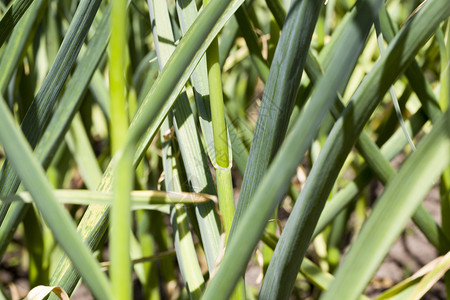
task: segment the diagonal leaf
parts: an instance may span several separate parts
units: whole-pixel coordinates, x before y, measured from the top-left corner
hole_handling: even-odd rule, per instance
[[[349,20],[341,35],[341,39],[336,42],[336,51],[332,52],[334,57],[340,57],[338,59],[331,61],[324,75],[319,81],[316,86],[316,90],[312,97],[310,106],[308,106],[297,122],[293,130],[292,135],[296,130],[298,125],[303,118],[311,117],[313,114],[308,113],[310,108],[316,105],[321,104],[326,107],[331,106],[329,99],[333,99],[347,77],[346,74],[350,74],[363,48],[374,18],[373,12],[377,11],[381,1],[376,0],[374,1],[359,1],[354,10],[350,13]],[[310,212],[301,217],[297,215],[298,211],[296,209],[305,201],[297,199],[296,204],[290,218],[288,220],[289,223],[297,221],[296,228],[286,226],[274,252],[274,256],[269,265],[266,276],[262,287],[261,294],[270,298],[277,297],[286,298],[290,293],[292,289],[303,257],[309,242],[307,237],[311,235],[313,227],[315,212]],[[300,197],[306,191],[306,182],[305,187],[302,191]],[[276,287],[281,285],[282,281],[284,284],[284,288]],[[312,170],[308,180],[313,176]],[[289,246],[285,245],[288,238]],[[324,109],[319,106],[315,109]],[[302,234],[297,233],[302,230]],[[314,168],[318,163],[316,161]],[[308,218],[307,222],[304,217]],[[321,206],[314,206],[317,208]]]
[[[271,66],[259,112],[251,147],[238,202],[230,234],[231,237],[239,226],[239,222],[245,213],[252,197],[269,164],[283,140],[287,129],[289,118],[292,112],[311,39],[317,20],[321,6],[321,1],[293,1],[281,35]],[[317,123],[321,122],[319,117]]]
[[[323,297],[323,299],[353,299],[360,294],[396,239],[433,184],[435,180],[450,163],[450,131],[450,109],[438,120],[430,133],[426,136],[413,154],[408,158],[395,178],[390,182],[367,221],[336,274],[335,279]],[[343,289],[344,282],[352,282]],[[365,268],[359,268],[362,264]],[[380,236],[384,238],[375,238]]]
[[[101,271],[92,254],[84,244],[77,233],[69,215],[57,201],[52,193],[52,189],[37,159],[32,155],[32,151],[24,136],[17,127],[4,101],[3,97],[0,96],[0,122],[1,126],[0,135],[0,140],[7,153],[10,160],[24,184],[34,197],[36,204],[54,235],[58,242],[72,260],[80,273],[85,279],[87,284],[95,296],[99,299],[111,299],[111,294],[108,281],[106,277]]]
[[[448,16],[450,3],[445,1],[433,0],[433,5],[425,4],[423,8],[402,30],[388,49],[388,54],[378,61],[374,68],[360,86],[351,103],[344,113],[346,118],[340,118],[331,134],[329,150],[322,150],[322,154],[333,149],[337,152],[341,152],[344,145],[350,150],[352,144],[381,97],[399,74],[407,65],[418,50],[426,41],[440,22]],[[205,293],[205,297],[212,297],[212,293],[229,291],[240,273],[239,271],[245,266],[263,228],[268,217],[272,213],[273,205],[267,204],[268,200],[274,198],[281,199],[290,177],[300,160],[296,158],[290,158],[290,153],[298,153],[298,139],[302,140],[296,132],[302,132],[305,126],[298,126],[298,121],[292,132],[288,137],[267,174],[259,186],[257,192],[254,197],[255,201],[250,207],[236,233],[236,237],[232,238],[222,263],[227,266],[227,271],[220,269],[212,280]],[[287,239],[286,243],[293,244],[292,239]],[[323,177],[328,176],[328,172],[322,172]],[[338,136],[337,143],[331,142]],[[349,151],[344,151],[344,158]],[[342,129],[345,124],[345,135]],[[289,173],[284,177],[283,173]],[[325,197],[329,194],[325,191]],[[316,188],[316,192],[321,190]]]
[[[130,126],[128,138],[129,142],[134,145],[137,139],[141,138],[136,149],[135,166],[140,161],[161,124],[190,75],[211,41],[241,4],[242,0],[231,1],[229,7],[225,1],[213,0],[219,5],[213,5],[209,8],[205,8],[194,23],[192,27],[180,42],[167,64],[147,95]],[[88,208],[78,226],[81,235],[91,249],[96,249],[107,228],[109,208],[92,205]],[[78,281],[79,277],[68,259],[63,257],[53,275],[50,283],[64,288],[68,293],[73,291]],[[98,190],[107,191],[111,189],[112,168],[108,166]],[[185,53],[181,51],[186,48],[190,50]],[[175,79],[176,85],[171,84]],[[214,11],[216,9],[222,10],[220,12]],[[188,71],[183,69],[188,66]]]
[[[37,142],[48,122],[54,105],[61,90],[75,62],[79,52],[94,18],[101,1],[97,0],[91,1],[85,0],[80,2],[79,6],[61,46],[54,63],[23,120],[21,128],[33,149],[36,146]],[[8,162],[3,163],[0,182],[2,183],[0,193],[6,195],[13,193],[18,189],[19,182],[15,176],[9,174],[12,170]],[[2,220],[7,210],[7,207],[0,207],[0,220]]]
[[[70,81],[67,86],[58,106],[54,112],[45,134],[41,139],[36,147],[35,154],[45,170],[50,163],[65,134],[69,128],[71,121],[80,105],[84,91],[106,48],[109,35],[109,5],[104,12],[104,16],[100,23],[94,36],[87,47],[85,54],[79,63]],[[26,209],[21,203],[12,207],[8,218],[1,224],[0,231],[0,253],[4,253],[3,252],[13,235]],[[14,186],[19,184],[19,180],[12,171],[1,178],[10,185]]]
[[[173,108],[173,123],[184,164],[189,187],[194,192],[201,193],[216,194],[212,176],[209,169],[203,147],[201,147],[200,141],[195,123],[193,114],[185,90],[179,96]],[[220,241],[220,226],[217,217],[214,213],[214,207],[211,203],[196,207],[196,213],[209,270],[212,270],[218,254]],[[169,16],[166,7],[156,2],[151,1],[154,6],[155,12],[150,8],[152,22],[156,25],[153,28],[154,32],[154,36],[159,38],[155,42],[161,69],[166,64],[169,57],[173,52],[173,45],[170,44],[174,39],[170,24]]]
[[[0,21],[0,47],[1,47],[15,26],[20,20],[34,0],[16,0],[11,5],[2,17]]]

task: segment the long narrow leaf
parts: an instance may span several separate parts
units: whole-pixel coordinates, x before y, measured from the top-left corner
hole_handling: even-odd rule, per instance
[[[180,192],[141,191],[134,191],[131,193],[132,207],[134,209],[154,209],[157,205],[180,204],[190,204],[206,202],[212,200],[213,202],[217,202],[216,197],[211,195],[203,194]],[[112,198],[112,192],[105,192],[82,190],[55,190],[54,193],[55,198],[61,203],[87,205],[91,204],[110,205]],[[0,198],[2,202],[7,202],[21,201],[27,203],[33,203],[33,197],[27,192],[21,192],[17,194]],[[165,213],[169,212],[165,207],[160,207]]]
[[[289,17],[284,25],[281,37],[272,62],[258,117],[242,185],[238,203],[230,235],[232,236],[239,226],[239,222],[245,213],[252,197],[269,164],[284,138],[295,101],[299,84],[312,36],[318,17],[321,5],[320,1],[308,1],[293,1],[290,8]],[[316,121],[320,124],[320,118]]]
[[[351,72],[356,60],[363,48],[374,18],[374,14],[379,8],[381,1],[376,0],[374,1],[360,1],[357,5],[349,18],[349,22],[343,32],[340,40],[336,42],[336,52],[332,52],[340,58],[331,62],[326,72],[317,84],[316,91],[311,100],[311,106],[334,98],[342,85],[342,80]],[[285,229],[275,250],[262,287],[261,294],[270,298],[276,297],[287,298],[290,293],[293,286],[303,257],[306,251],[309,240],[306,237],[310,236],[315,225],[314,216],[318,216],[314,210],[307,214],[302,213],[304,217],[311,218],[306,221],[296,215],[297,211],[295,209],[288,221],[289,223],[297,221],[302,223],[297,223],[297,229],[286,225]],[[300,207],[303,201],[298,199],[294,208]],[[309,107],[307,109],[302,117],[311,117],[311,114],[307,114]],[[302,235],[298,234],[297,230],[303,230]],[[284,288],[280,288],[281,282],[284,282]],[[290,246],[285,245],[288,238]],[[307,180],[311,180],[313,173]],[[314,207],[319,208],[320,204]],[[314,165],[316,168],[317,162]]]
[[[187,176],[188,183],[192,191],[199,193],[215,194],[215,190],[211,173],[209,171],[204,150],[201,146],[196,127],[193,114],[185,92],[183,91],[178,98],[174,106],[174,117],[173,122]],[[220,237],[220,227],[217,221],[217,217],[214,213],[214,207],[210,203],[196,207],[196,212],[209,269],[213,269],[219,251]],[[160,3],[154,3],[150,9],[152,21],[155,23],[154,30],[155,41],[158,51],[158,57],[161,69],[166,63],[174,49],[172,43],[174,39],[170,24],[169,16],[166,7]]]
[[[358,92],[354,96],[354,100],[346,110],[345,114],[346,118],[342,118],[335,124],[341,128],[345,125],[346,131],[337,128],[335,132],[343,135],[338,138],[339,143],[331,147],[337,152],[342,151],[342,146],[346,144],[344,138],[354,141],[349,135],[357,135],[384,93],[397,76],[406,66],[418,49],[429,37],[440,21],[448,17],[450,2],[436,0],[424,5],[422,10],[402,29],[397,38],[388,49],[388,54],[379,61],[360,87]],[[259,235],[263,230],[265,221],[272,212],[273,206],[263,205],[269,199],[277,198],[281,199],[286,184],[299,160],[289,158],[291,153],[297,153],[299,135],[291,134],[288,138],[267,174],[259,186],[254,199],[258,199],[250,207],[236,233],[236,241],[232,238],[222,263],[227,266],[226,271],[219,270],[206,290],[205,297],[213,297],[213,293],[221,292],[226,293],[237,278],[239,271],[246,263]],[[286,169],[293,169],[285,178],[281,178]],[[292,245],[292,239],[285,241]],[[389,72],[384,70],[389,65]],[[316,192],[321,190],[316,188]]]
[[[85,279],[87,284],[95,296],[99,299],[111,299],[111,294],[108,281],[106,277],[100,270],[91,253],[83,243],[76,231],[69,215],[54,197],[50,183],[46,180],[45,175],[38,161],[33,157],[32,152],[25,138],[16,125],[4,101],[3,97],[0,96],[0,119],[1,125],[0,136],[0,140],[7,153],[10,160],[28,190],[33,194],[36,204],[60,245],[70,257],[78,270]]]
[[[2,17],[0,21],[0,48],[14,27],[20,20],[28,8],[33,2],[35,0],[16,0],[9,8]]]
[[[129,143],[134,144],[139,137],[143,136],[137,146],[135,165],[139,162],[149,145],[176,98],[211,41],[243,1],[232,1],[228,7],[225,1],[214,0],[219,4],[204,9],[185,37],[181,40],[168,63],[147,95],[130,126]],[[107,207],[91,205],[87,210],[78,226],[81,235],[91,249],[96,249],[107,228],[108,215],[109,211]],[[78,281],[79,277],[68,259],[63,257],[52,277],[51,284],[63,286],[66,291],[73,291]],[[101,183],[98,189],[104,191],[111,190],[111,184],[112,170],[109,166],[105,172]],[[173,81],[177,82],[175,86],[169,83]],[[186,66],[189,66],[187,71],[183,71]],[[221,11],[214,11],[215,7]],[[189,52],[182,52],[187,48]],[[156,106],[152,106],[155,101]],[[157,113],[156,118],[153,114]]]
[[[22,123],[21,128],[33,149],[47,124],[51,114],[50,113],[65,82],[73,66],[100,4],[101,0],[85,0],[80,3],[67,34],[63,42],[53,65],[26,114]],[[2,167],[1,178],[8,177],[9,181],[0,186],[2,195],[7,195],[15,192],[18,188],[19,182],[13,175],[8,175],[12,170],[7,161]],[[3,208],[0,211],[0,220],[7,209]]]
[[[450,109],[442,116],[428,136],[426,136],[415,152],[405,163],[395,178],[390,182],[366,223],[357,239],[339,268],[334,281],[324,295],[322,299],[355,299],[362,291],[396,239],[433,184],[435,180],[450,163],[450,131]],[[343,288],[345,282],[351,282],[351,285],[347,285]],[[382,239],[374,238],[383,235]]]
[[[38,144],[35,151],[35,155],[45,170],[48,167],[52,158],[65,134],[69,128],[71,121],[80,105],[83,93],[86,89],[87,85],[105,50],[109,35],[109,13],[110,7],[108,6],[104,12],[104,16],[100,23],[94,36],[87,47],[85,54],[79,63],[70,81],[67,86],[58,106],[53,113],[52,118],[47,128],[46,133],[41,139]],[[9,218],[2,223],[0,230],[0,254],[5,249],[15,231],[25,211],[26,207],[21,204],[13,205],[9,213]],[[20,181],[13,172],[3,174],[5,175],[0,182],[13,186],[18,185]],[[2,205],[3,210],[8,206]]]

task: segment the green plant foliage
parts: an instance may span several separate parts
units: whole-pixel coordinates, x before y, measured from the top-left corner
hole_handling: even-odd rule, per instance
[[[97,299],[264,299],[419,299],[431,291],[445,298],[450,296],[449,254],[450,248],[450,111],[449,107],[450,67],[450,1],[316,0],[174,0],[138,1],[0,0],[0,271],[0,299],[15,298],[13,289],[18,280],[27,280],[31,289],[37,286],[73,295],[81,285]],[[417,229],[425,236],[425,251],[431,254],[413,266],[405,263],[398,271],[402,280],[378,289],[378,271],[397,250],[392,246],[405,240],[415,242]]]

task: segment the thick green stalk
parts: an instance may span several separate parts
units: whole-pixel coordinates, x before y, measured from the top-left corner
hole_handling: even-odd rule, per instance
[[[214,136],[212,128],[210,105],[208,100],[209,96],[208,78],[207,65],[206,60],[202,60],[192,74],[192,79],[195,91],[196,101],[198,109],[201,128],[205,137],[205,141],[207,145],[214,145]],[[219,199],[221,199],[220,206],[221,213],[224,224],[231,224],[234,212],[234,201],[232,192],[232,185],[230,172],[230,168],[220,168],[215,162],[216,176],[218,188]],[[195,1],[184,1],[182,0],[177,2],[177,7],[179,14],[180,22],[183,33],[185,33],[197,16],[197,10]],[[216,162],[214,147],[207,147],[208,153],[211,161]],[[242,298],[244,292],[243,288],[238,288],[235,293],[238,298]],[[215,266],[215,260],[213,266],[209,271],[212,272]],[[184,136],[177,133],[178,138]],[[226,235],[228,234],[228,230],[225,229]],[[231,125],[228,121],[226,125]],[[231,157],[230,153],[226,153]],[[179,140],[180,144],[183,141]],[[210,267],[209,262],[207,267]],[[243,287],[243,280],[241,286]]]
[[[110,241],[111,262],[110,273],[114,299],[123,300],[132,298],[132,288],[130,246],[131,211],[130,200],[130,192],[132,188],[134,175],[133,166],[134,150],[132,145],[126,146],[126,142],[128,126],[128,114],[126,108],[126,86],[125,73],[127,49],[127,0],[113,0],[111,11],[111,36],[109,58],[109,70],[111,113],[110,131],[111,135],[111,151],[114,156],[115,169],[113,178],[114,186],[113,190],[114,194],[111,212]]]
[[[216,175],[218,196],[220,211],[222,218],[224,229],[225,235],[225,239],[227,242],[235,210],[234,202],[232,181],[231,172],[231,167],[227,168],[215,167]]]
[[[223,97],[221,75],[221,68],[219,63],[218,50],[218,41],[216,37],[211,44],[206,53],[210,95],[210,101],[211,115],[214,139],[214,145],[216,162],[219,167],[226,168],[229,166],[228,141],[227,131],[225,123]]]
[[[219,54],[218,39],[214,38],[206,52],[206,61],[208,78],[209,94],[214,150],[213,164],[216,171],[218,198],[220,210],[222,218],[225,235],[225,244],[230,231],[235,209],[234,204],[234,199],[231,175],[231,154],[229,151],[228,134],[225,119],[225,115],[223,99],[221,72],[221,67],[219,59]],[[241,299],[245,296],[243,281],[234,292],[233,299]],[[191,20],[183,21],[184,27],[189,27]],[[204,1],[204,6],[208,8],[208,1]],[[190,14],[196,14],[193,10]],[[197,76],[197,84],[199,78]],[[203,125],[208,127],[208,124]]]
[[[133,156],[133,149],[125,149],[120,150],[115,156],[116,162],[113,179],[113,189],[114,195],[111,210],[110,239],[110,251],[111,255],[110,259],[111,263],[110,272],[112,287],[114,295],[114,299],[132,299],[132,286],[130,248],[131,230],[131,215],[130,192],[132,188],[134,176],[134,172],[132,168]],[[113,112],[113,107],[110,111]]]
[[[112,2],[111,15],[111,36],[109,52],[109,72],[110,90],[111,124],[111,151],[113,155],[123,148],[126,140],[126,135],[128,127],[128,117],[126,111],[126,90],[125,73],[126,55],[127,51],[125,46],[127,41],[126,30],[127,22],[126,14],[127,10],[126,1],[120,0],[115,0]]]
[[[215,155],[215,162],[214,166],[216,170],[217,182],[217,186],[220,210],[223,217],[223,224],[226,238],[228,238],[234,213],[234,201],[231,174],[231,164],[229,158],[230,154],[228,150],[228,132],[225,122],[225,118],[222,87],[221,72],[221,67],[219,62],[218,39],[215,38],[206,52],[208,76],[210,105]],[[208,5],[206,0],[203,5]]]
[[[216,37],[212,42],[206,52],[209,92],[213,136],[215,157],[215,162],[213,162],[216,172],[218,197],[220,210],[222,218],[225,235],[225,246],[230,232],[235,211],[234,197],[231,173],[231,153],[229,153],[228,133],[225,121],[225,115],[223,97],[221,73],[221,67],[219,57],[219,53],[218,38]],[[245,299],[245,294],[244,283],[242,279],[233,293],[231,299]],[[207,6],[209,1],[205,0],[203,5]]]

